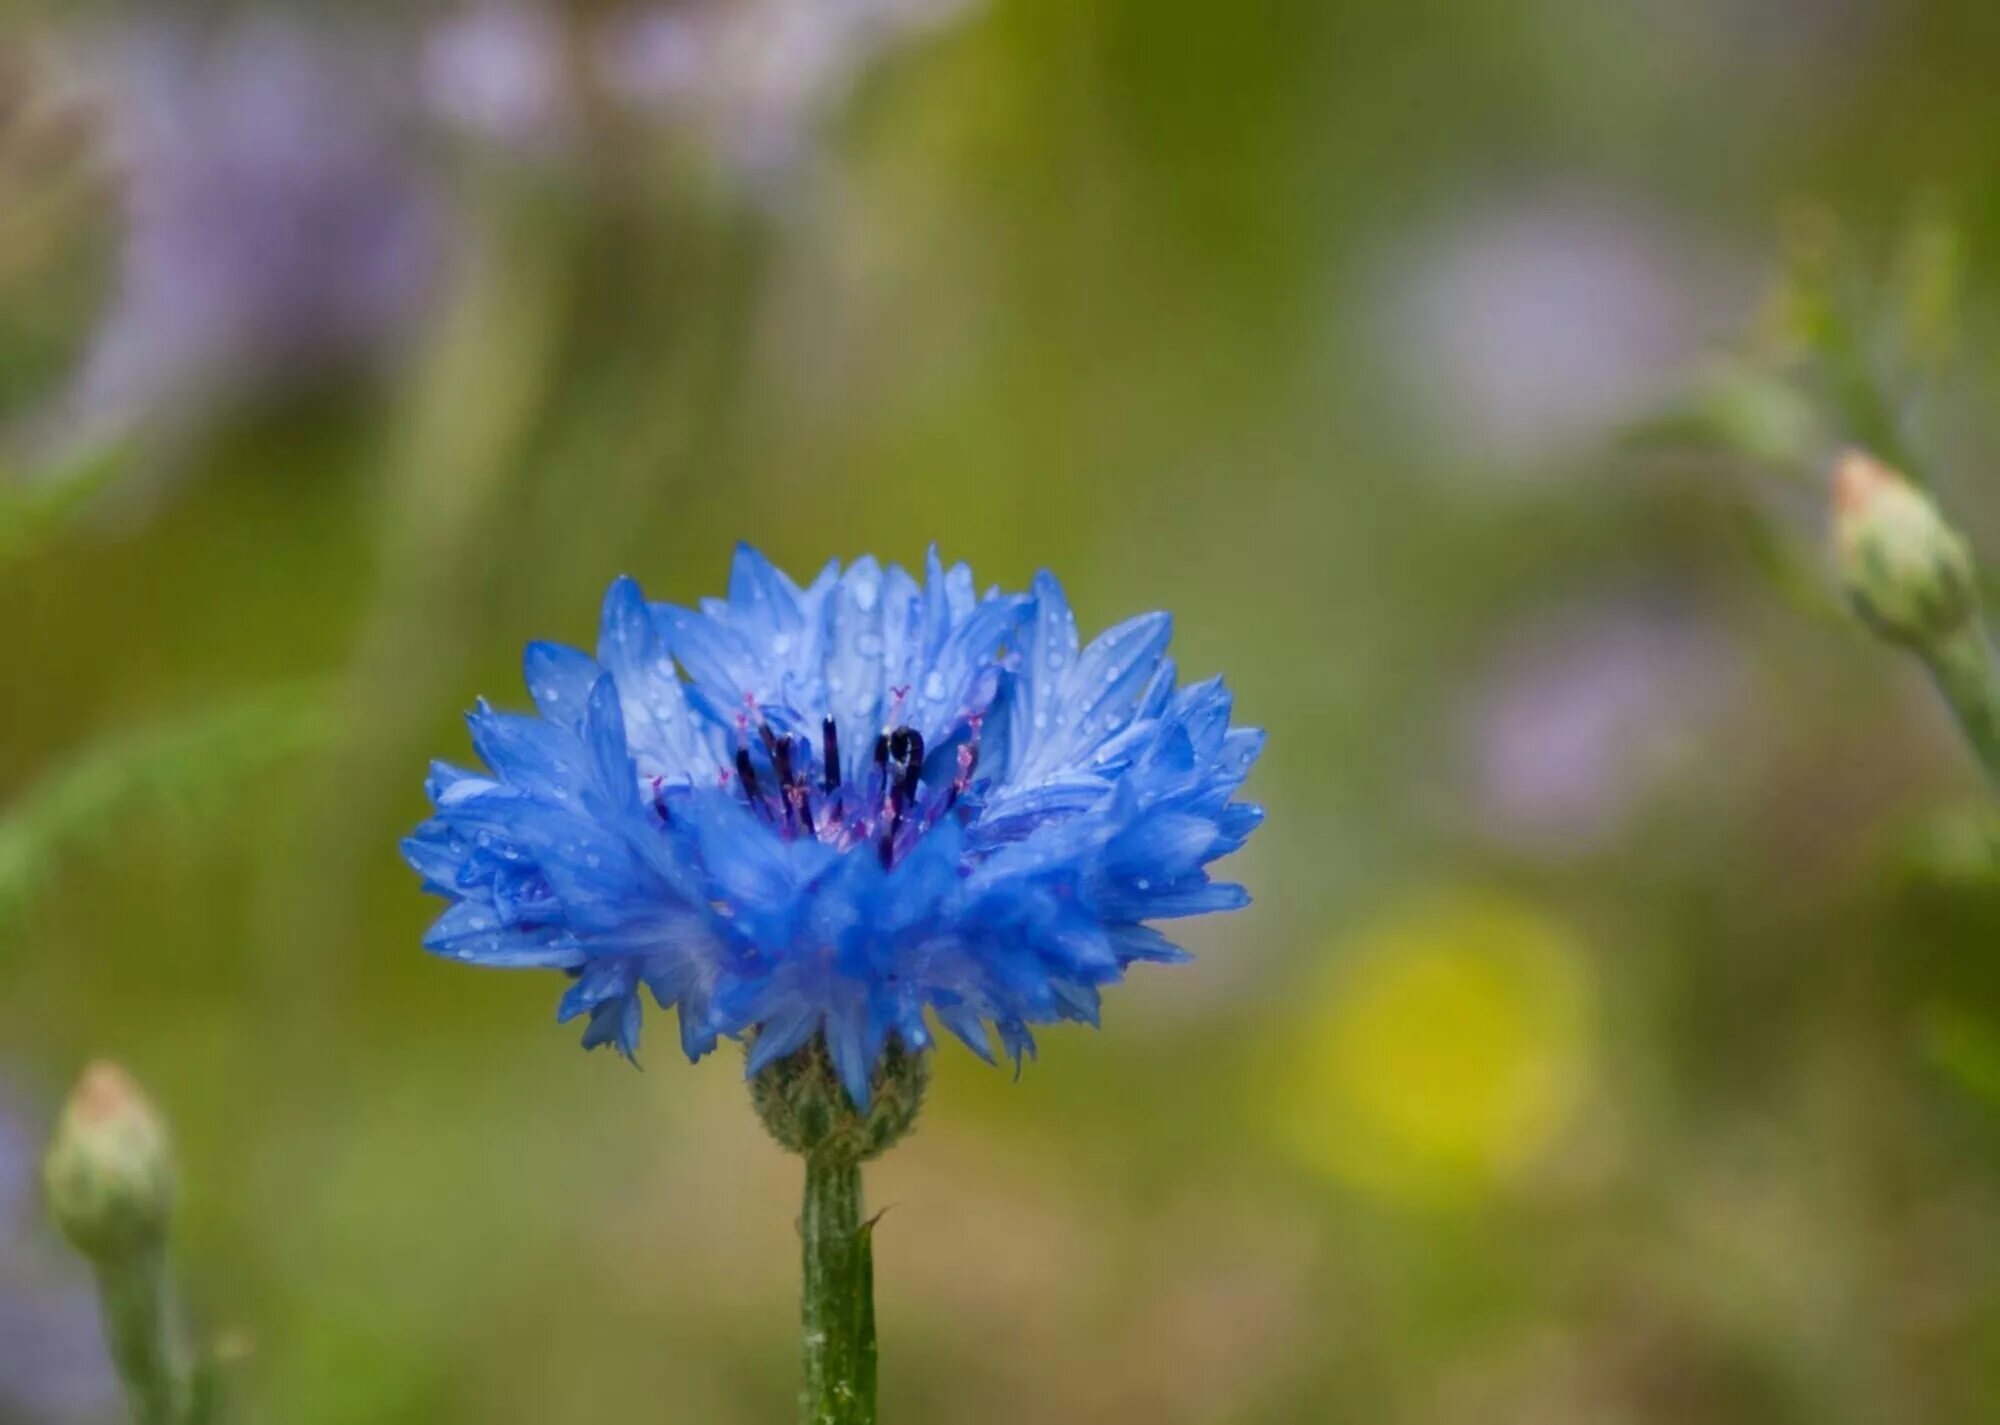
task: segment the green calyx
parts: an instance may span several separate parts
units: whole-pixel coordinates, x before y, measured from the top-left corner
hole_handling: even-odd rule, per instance
[[[802,1156],[857,1164],[878,1156],[910,1132],[919,1112],[929,1077],[928,1054],[909,1052],[892,1039],[875,1068],[868,1110],[857,1110],[842,1084],[822,1038],[817,1035],[799,1050],[765,1067],[750,1080],[751,1098],[761,1121],[780,1146]]]

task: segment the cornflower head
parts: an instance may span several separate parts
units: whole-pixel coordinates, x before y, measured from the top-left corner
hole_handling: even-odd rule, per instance
[[[557,967],[572,977],[558,1017],[589,1017],[583,1044],[636,1053],[643,991],[678,1015],[682,1048],[694,1060],[728,1036],[745,1041],[752,1102],[775,1140],[803,1158],[801,1419],[812,1425],[875,1425],[872,1223],[862,1217],[861,1164],[906,1134],[921,1107],[935,1023],[992,1061],[990,1030],[1018,1068],[1038,1023],[1098,1020],[1099,992],[1138,960],[1182,960],[1184,952],[1146,922],[1242,906],[1244,890],[1210,880],[1207,865],[1244,844],[1262,811],[1233,797],[1261,747],[1261,732],[1229,727],[1231,699],[1219,680],[1177,687],[1166,614],[1142,614],[1082,645],[1062,586],[1044,572],[1027,594],[977,593],[970,570],[929,556],[923,579],[869,558],[826,567],[803,588],[747,546],[738,548],[726,597],[690,609],[648,602],[629,578],[614,582],[605,600],[596,656],[548,642],[528,645],[524,668],[536,715],[503,714],[481,704],[469,720],[485,773],[436,764],[428,787],[437,811],[403,845],[428,888],[452,901],[425,939],[436,953],[478,964]]]
[[[696,1060],[724,1037],[747,1039],[750,1075],[804,1050],[823,1057],[856,1108],[867,1110],[883,1063],[919,1060],[933,1045],[933,1022],[993,1062],[988,1026],[1016,1067],[1034,1048],[1032,1025],[1099,1019],[1099,993],[1136,961],[1181,961],[1185,954],[1149,922],[1243,906],[1243,888],[1210,880],[1208,863],[1242,846],[1263,812],[1233,797],[1262,746],[1261,731],[1230,727],[1231,697],[1219,679],[1178,687],[1164,612],[1128,619],[1084,647],[1061,584],[1044,572],[1027,594],[976,591],[970,569],[929,557],[923,578],[869,558],[828,566],[802,587],[746,545],[736,553],[727,597],[687,608],[648,602],[630,578],[614,582],[605,599],[596,655],[542,641],[527,646],[524,671],[535,714],[476,709],[468,719],[484,772],[435,763],[427,788],[437,810],[403,845],[428,890],[451,900],[424,942],[440,955],[474,964],[559,968],[572,979],[557,1017],[588,1019],[582,1042],[634,1055],[641,1035],[641,990],[678,1014],[682,1049]]]

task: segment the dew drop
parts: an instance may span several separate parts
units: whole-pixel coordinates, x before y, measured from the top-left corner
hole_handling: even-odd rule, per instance
[[[1114,685],[1121,676],[1122,671],[1120,667],[1114,664],[1106,672],[1104,680],[1107,686]]]
[[[774,657],[783,657],[790,652],[793,641],[792,635],[787,632],[780,632],[773,637],[771,645],[771,652]]]
[[[1151,887],[1151,882],[1149,878],[1145,877],[1138,877],[1134,883],[1137,889],[1141,891],[1148,891]]]
[[[943,676],[939,671],[933,670],[927,674],[923,684],[923,696],[930,701],[939,701],[944,698],[946,689]]]
[[[542,694],[546,700],[553,703],[561,701],[560,691],[554,685],[543,687]]]
[[[884,650],[885,645],[881,634],[867,631],[856,638],[856,649],[863,655],[869,657],[879,657]]]

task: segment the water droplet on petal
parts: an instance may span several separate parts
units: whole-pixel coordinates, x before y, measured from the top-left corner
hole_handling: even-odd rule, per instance
[[[933,670],[927,674],[923,684],[923,696],[930,701],[939,701],[944,698],[946,689],[943,676],[939,671]]]

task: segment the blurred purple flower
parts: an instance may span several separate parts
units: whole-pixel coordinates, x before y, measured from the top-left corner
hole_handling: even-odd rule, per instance
[[[13,1101],[0,1092],[0,1421],[21,1418],[50,1422],[105,1419],[116,1408],[117,1386],[101,1345],[95,1296],[82,1263],[55,1244],[54,1234],[43,1225],[37,1180],[41,1135]]]
[[[1500,466],[1525,467],[1571,455],[1659,400],[1729,314],[1728,281],[1676,236],[1640,215],[1593,195],[1575,195],[1518,207],[1464,212],[1436,231],[1416,237],[1375,275],[1384,293],[1377,316],[1393,377],[1406,396],[1409,423],[1452,449]]]
[[[446,125],[509,148],[529,148],[548,142],[569,122],[562,73],[562,35],[558,18],[546,9],[524,3],[488,3],[470,9],[436,26],[425,39],[420,64],[420,84],[425,105]]]
[[[1743,671],[1738,647],[1722,630],[1687,614],[1643,601],[1562,612],[1536,620],[1507,639],[1474,689],[1464,730],[1474,782],[1472,801],[1480,829],[1517,850],[1550,860],[1588,854],[1613,841],[1675,773],[1691,769],[1741,689]]]
[[[379,353],[403,333],[427,291],[441,251],[441,214],[417,172],[398,151],[394,129],[401,91],[392,59],[345,36],[263,18],[210,34],[160,23],[119,30],[96,53],[114,162],[124,187],[126,229],[116,301],[99,332],[75,396],[85,421],[118,423],[187,402],[203,404],[247,386],[302,380]]]
[[[723,164],[752,182],[799,160],[820,120],[843,99],[866,66],[900,42],[946,25],[970,6],[972,0],[698,0],[692,4],[641,6],[614,14],[592,31],[581,49],[592,81],[642,114],[699,130]],[[468,11],[433,31],[424,55],[425,87],[433,110],[450,124],[511,148],[545,146],[573,122],[561,19],[547,7],[504,0]]]

